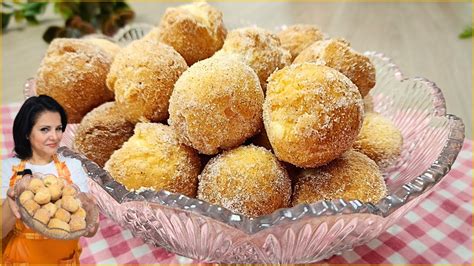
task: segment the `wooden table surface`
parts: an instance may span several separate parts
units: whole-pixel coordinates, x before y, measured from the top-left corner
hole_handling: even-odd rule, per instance
[[[359,51],[372,50],[382,52],[393,59],[400,67],[407,77],[424,77],[433,81],[443,90],[447,103],[448,112],[461,117],[466,125],[466,136],[472,139],[472,39],[462,40],[457,37],[460,31],[472,22],[472,3],[331,3],[284,2],[234,3],[211,3],[223,12],[225,25],[230,29],[242,26],[256,25],[272,30],[282,25],[289,25],[297,23],[308,23],[317,25],[331,37],[343,37],[350,41],[353,48]],[[34,76],[47,45],[40,37],[49,25],[64,25],[49,8],[46,14],[40,17],[41,23],[38,27],[12,23],[2,35],[2,103],[18,102],[22,100],[23,83],[28,78]],[[134,2],[130,3],[137,15],[136,22],[143,22],[157,24],[166,7],[178,5],[180,3],[160,3]]]

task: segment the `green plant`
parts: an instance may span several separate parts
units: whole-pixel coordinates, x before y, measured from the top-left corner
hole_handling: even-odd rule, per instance
[[[458,35],[459,38],[464,39],[471,38],[473,34],[473,27],[471,26],[466,26],[464,30]]]
[[[7,27],[12,17],[18,22],[25,20],[31,24],[38,24],[37,16],[43,14],[50,3],[54,4],[54,12],[60,15],[65,21],[64,27],[56,26],[49,27],[43,35],[43,39],[48,43],[57,37],[79,37],[86,34],[94,33],[98,28],[105,35],[112,36],[117,30],[125,25],[133,19],[135,14],[128,4],[124,0],[118,1],[97,2],[87,1],[48,1],[44,2],[27,0],[27,1],[14,0],[9,2],[2,2],[2,29]]]

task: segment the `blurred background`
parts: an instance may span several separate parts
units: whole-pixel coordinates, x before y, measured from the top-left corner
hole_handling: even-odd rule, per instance
[[[473,74],[472,61],[472,38],[465,29],[470,26],[472,32],[472,2],[440,3],[308,3],[283,2],[238,3],[217,2],[212,4],[224,13],[224,21],[228,29],[244,26],[256,25],[275,31],[281,26],[299,23],[314,24],[331,37],[345,37],[355,50],[362,52],[368,50],[382,52],[392,59],[399,66],[406,77],[424,77],[436,83],[442,90],[446,99],[448,112],[461,117],[466,125],[466,136],[472,139],[472,78]],[[5,27],[5,17],[10,16],[9,24],[2,31],[2,104],[21,102],[23,98],[22,91],[25,80],[34,76],[48,45],[42,38],[47,29],[50,38],[63,33],[70,27],[75,25],[84,32],[92,30],[88,24],[76,20],[65,22],[69,10],[59,10],[55,13],[53,4],[32,7],[15,13],[19,21],[15,21],[14,9],[2,3],[2,22]],[[119,8],[110,12],[98,27],[112,33],[125,23],[146,23],[156,25],[167,7],[180,5],[182,2],[127,2],[129,9]],[[466,38],[459,38],[462,32]]]

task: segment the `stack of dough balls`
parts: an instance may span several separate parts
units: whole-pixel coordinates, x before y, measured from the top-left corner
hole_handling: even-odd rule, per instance
[[[78,191],[72,185],[65,185],[65,180],[52,175],[48,175],[41,179],[36,177],[31,179],[26,189],[20,194],[19,199],[20,203],[33,218],[47,226],[50,230],[61,229],[67,232],[75,232],[86,228],[86,211],[82,208],[80,199],[76,198]]]
[[[327,40],[317,41],[302,51],[295,59],[293,63],[313,62],[318,64],[327,66],[336,69],[349,78],[357,87],[364,98],[374,86],[376,81],[375,76],[375,68],[369,58],[353,50],[345,39],[329,39]]]
[[[94,108],[105,102],[113,99],[113,92],[107,89],[105,81],[112,62],[112,57],[102,49],[88,41],[75,39],[63,39],[59,38],[53,40],[49,46],[36,75],[36,94],[45,94],[52,97],[62,105],[67,113],[69,123],[79,123],[85,114],[86,114]]]
[[[124,142],[128,140],[133,134],[134,124],[126,120],[120,112],[115,102],[109,102],[101,105],[90,112],[84,117],[75,133],[74,145],[74,149],[81,153],[102,167],[103,167],[114,151],[120,148]]]
[[[175,83],[180,75],[188,68],[182,56],[177,53],[173,48],[167,45],[156,41],[142,39],[133,42],[118,53],[107,76],[107,85],[111,90],[115,92],[115,100],[121,112],[127,120],[134,123],[141,122],[158,122],[168,118],[168,113],[169,99]]]
[[[274,34],[267,30],[256,27],[248,27],[246,28],[241,28],[231,31],[228,35],[221,50],[215,54],[216,57],[228,57],[233,56],[249,65],[256,73],[260,81],[263,91],[266,87],[267,79],[276,69],[280,69],[291,63],[291,56],[289,52],[281,46],[279,38]]]
[[[151,31],[144,39],[150,39],[162,42],[171,46],[179,53],[183,56],[189,66],[196,62],[210,57],[221,48],[226,37],[227,31],[223,23],[221,12],[205,2],[197,2],[189,4],[167,9],[160,22],[159,26]]]

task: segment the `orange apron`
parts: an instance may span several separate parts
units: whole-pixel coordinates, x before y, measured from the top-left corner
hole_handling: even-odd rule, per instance
[[[81,251],[79,244],[79,240],[65,240],[49,239],[29,228],[17,218],[14,228],[7,237],[7,243],[3,247],[2,264],[9,265],[13,264],[17,265],[22,264],[32,264],[37,263],[46,264],[79,265],[79,259]],[[56,155],[52,157],[59,176],[67,180],[68,183],[72,183],[69,170],[64,162],[60,162]],[[10,180],[10,188],[12,188],[19,177],[17,174],[18,171],[23,171],[27,162],[22,160],[20,164],[13,167],[13,174]]]

